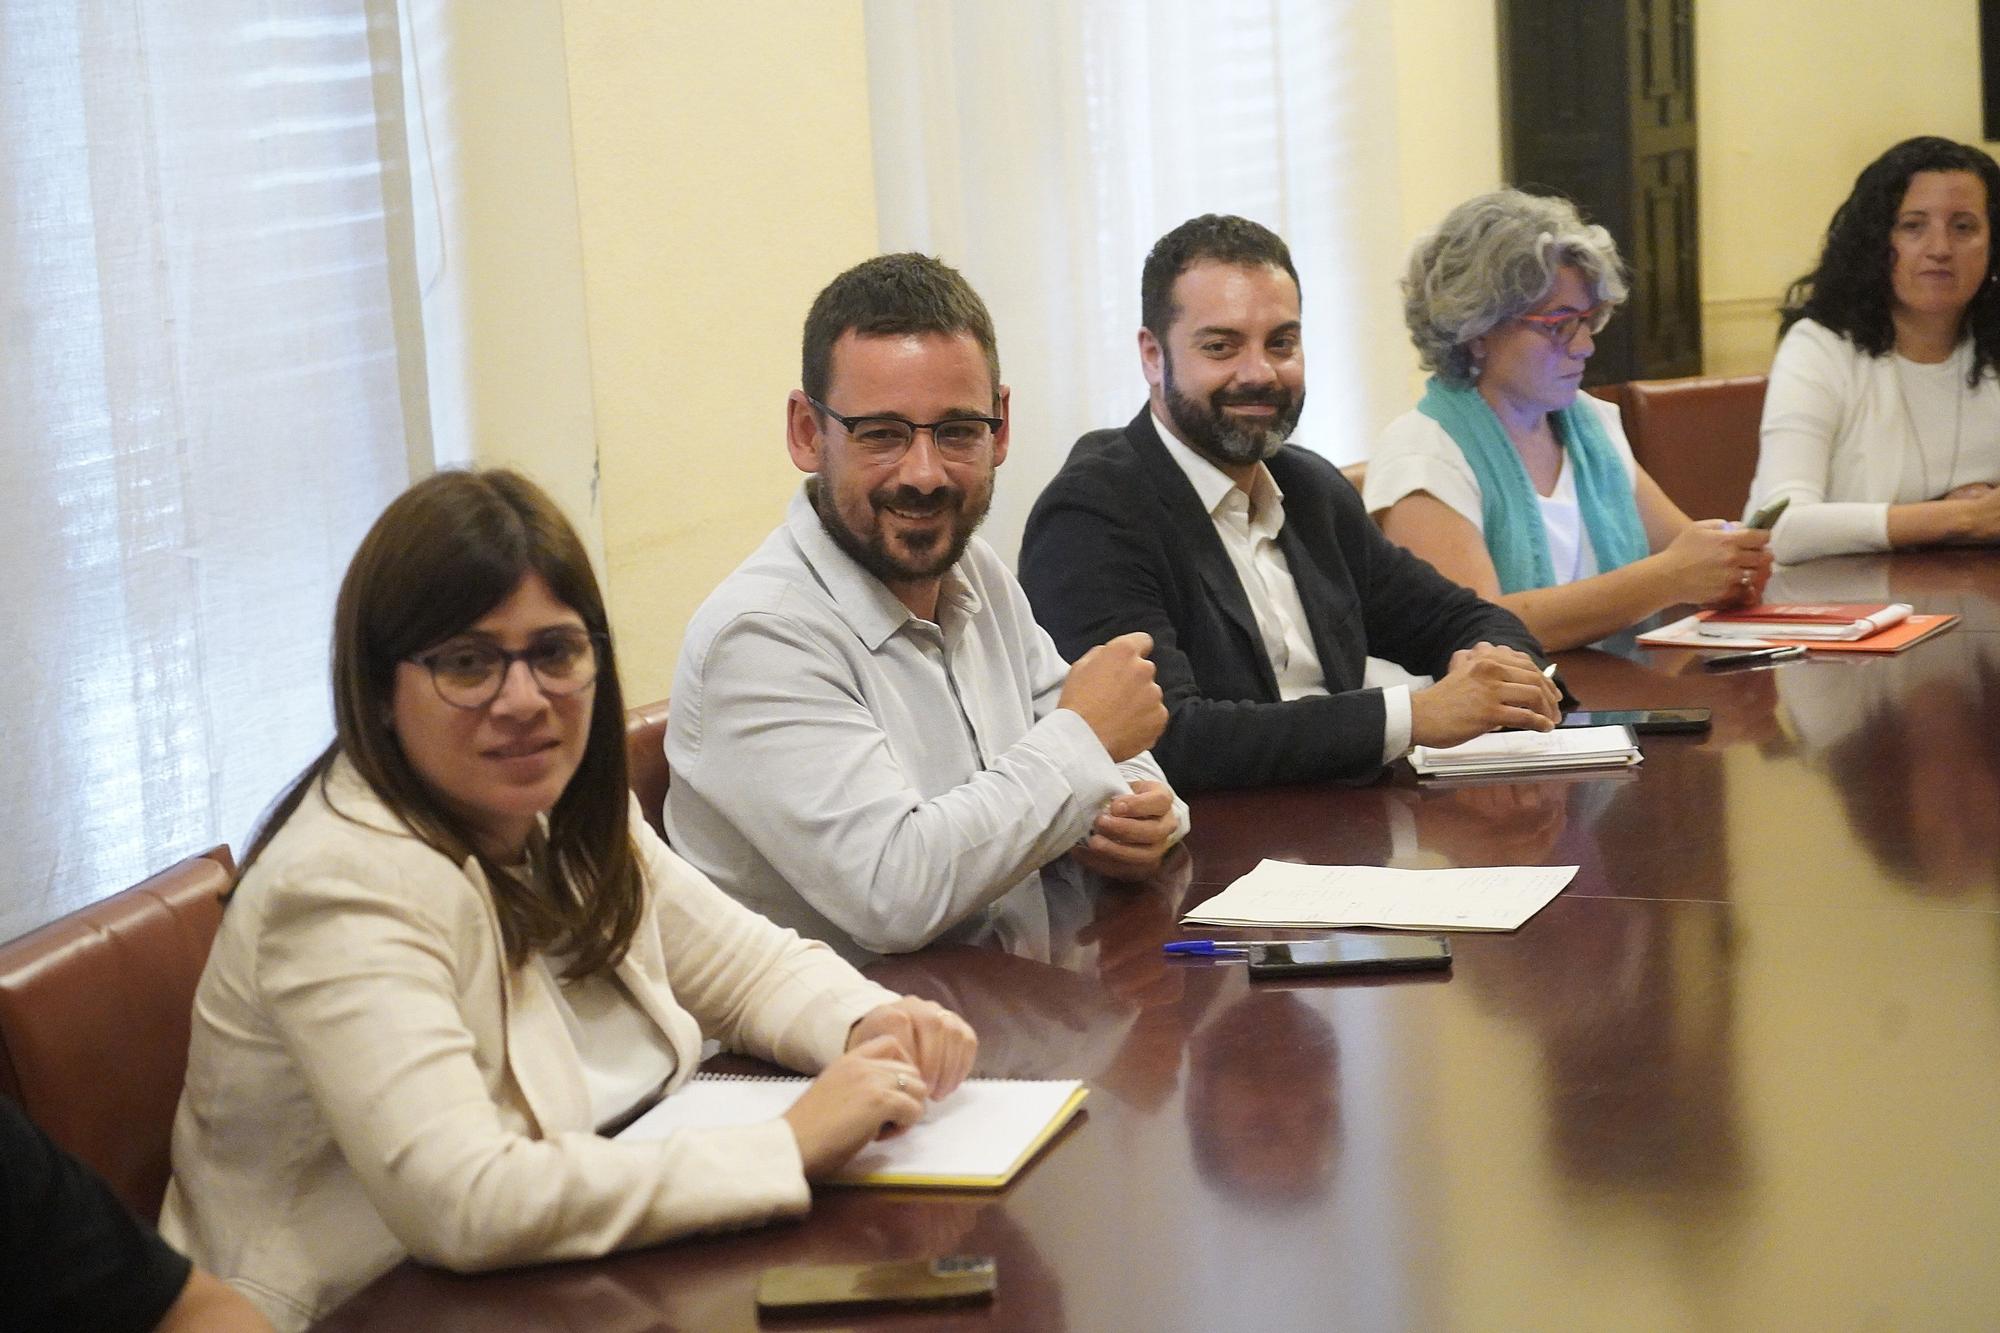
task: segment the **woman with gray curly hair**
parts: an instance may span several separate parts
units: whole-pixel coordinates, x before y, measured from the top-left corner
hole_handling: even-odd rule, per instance
[[[1597,334],[1628,293],[1616,249],[1604,228],[1586,224],[1571,202],[1507,189],[1467,200],[1414,246],[1404,284],[1406,321],[1430,380],[1419,406],[1390,423],[1369,459],[1365,501],[1389,537],[1480,594],[1514,611],[1550,651],[1588,644],[1667,607],[1684,603],[1719,605],[1756,600],[1769,574],[1768,534],[1688,518],[1636,464],[1613,407],[1577,391]]]

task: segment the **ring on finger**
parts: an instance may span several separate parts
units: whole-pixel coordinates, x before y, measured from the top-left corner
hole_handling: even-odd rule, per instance
[[[895,1087],[898,1092],[902,1092],[907,1090],[907,1080],[904,1075],[898,1074],[895,1078]]]

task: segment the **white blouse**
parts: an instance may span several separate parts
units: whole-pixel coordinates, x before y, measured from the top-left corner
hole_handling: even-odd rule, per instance
[[[581,1060],[593,1125],[603,1129],[655,1100],[677,1067],[676,1055],[664,1032],[644,1013],[615,973],[604,971],[571,981],[563,976],[572,959],[568,954],[537,955],[532,963],[546,974],[563,1024]]]
[[[2000,478],[2000,434],[1977,426],[1968,432],[1965,410],[1974,393],[1965,382],[1971,366],[1972,344],[1963,341],[1944,362],[1933,364],[1914,362],[1898,354],[1890,354],[1913,444],[1904,454],[1901,477],[1893,500],[1898,504],[1939,498],[1963,483]]]

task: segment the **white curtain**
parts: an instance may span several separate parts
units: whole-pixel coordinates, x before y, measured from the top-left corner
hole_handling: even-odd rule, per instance
[[[967,0],[868,0],[866,15],[879,228],[884,249],[934,252],[962,269],[993,310],[1014,408],[1014,446],[1000,480],[986,536],[1011,556],[1031,502],[1083,430],[1126,423],[1145,401],[1136,348],[1141,263],[1155,239],[1201,212],[1237,213],[1267,224],[1287,240],[1302,278],[1309,404],[1295,440],[1342,463],[1365,457],[1372,434],[1408,402],[1407,357],[1395,281],[1400,266],[1391,34],[1386,6],[1355,0],[1018,0],[1002,6]]]
[[[6,336],[0,396],[0,664],[0,842],[10,857],[0,900],[0,938],[7,938],[217,841],[240,847],[258,811],[331,735],[326,666],[333,589],[363,529],[426,455],[420,338],[413,338],[407,182],[394,0],[117,0],[7,0],[0,8],[0,292]]]

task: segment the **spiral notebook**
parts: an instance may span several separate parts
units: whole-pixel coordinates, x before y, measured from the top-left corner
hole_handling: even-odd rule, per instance
[[[901,1134],[869,1144],[827,1183],[927,1188],[996,1189],[1008,1183],[1081,1107],[1088,1089],[1076,1080],[974,1080],[968,1080],[948,1097],[930,1104],[922,1120]],[[803,1092],[811,1080],[801,1077],[703,1074],[667,1097],[619,1134],[622,1139],[659,1139],[677,1130],[757,1123],[778,1118]]]

